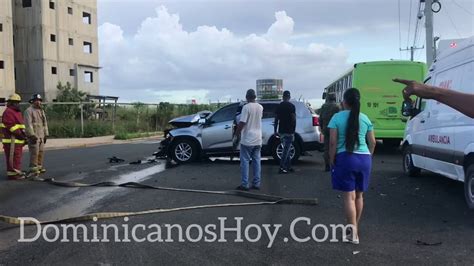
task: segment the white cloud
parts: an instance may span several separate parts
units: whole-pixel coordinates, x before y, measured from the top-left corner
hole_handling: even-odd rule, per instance
[[[293,95],[302,95],[307,99],[320,97],[322,89],[336,73],[342,73],[347,67],[346,63],[348,55],[345,47],[341,44],[335,47],[319,43],[313,43],[303,46],[297,46],[287,43],[292,38],[295,21],[283,11],[275,12],[275,22],[270,26],[265,34],[249,34],[245,36],[238,36],[228,29],[205,25],[199,26],[193,31],[184,31],[179,15],[170,13],[165,6],[156,9],[156,15],[144,19],[136,33],[131,36],[125,36],[120,26],[109,23],[102,24],[99,28],[100,54],[102,68],[101,77],[101,93],[119,96],[123,99],[129,99],[155,103],[160,100],[183,102],[197,97],[200,101],[242,98],[247,88],[255,88],[255,80],[259,78],[275,77],[284,79],[284,88],[293,90]]]

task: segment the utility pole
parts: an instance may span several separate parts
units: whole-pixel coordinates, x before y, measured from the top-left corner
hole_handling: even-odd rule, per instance
[[[423,49],[424,47],[425,46],[421,47],[417,47],[411,46],[410,48],[402,49],[399,50],[402,51],[410,51],[410,61],[414,61],[414,51],[419,49]]]
[[[421,1],[425,1],[424,13],[425,17],[426,39],[426,62],[428,67],[430,67],[433,62],[434,58],[434,49],[433,28],[433,12],[432,10],[433,0],[419,0]]]

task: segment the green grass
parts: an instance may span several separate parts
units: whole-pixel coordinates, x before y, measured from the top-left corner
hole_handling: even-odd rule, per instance
[[[114,139],[119,140],[127,140],[131,139],[148,137],[160,135],[163,133],[161,132],[144,132],[138,133],[136,132],[132,133],[122,132],[124,131],[116,133]]]
[[[156,131],[162,131],[170,127],[168,121],[176,117],[192,114],[202,110],[215,110],[222,105],[191,105],[177,104],[161,103],[156,106],[143,106],[139,104],[117,107],[115,119],[115,128],[113,127],[112,120],[113,109],[111,105],[106,106],[105,109],[107,116],[100,120],[96,120],[92,114],[92,106],[84,106],[84,116],[83,135],[81,131],[80,112],[79,106],[51,106],[45,107],[46,114],[48,121],[50,137],[55,138],[81,138],[114,135],[116,139],[129,139],[142,137],[146,137],[150,135],[156,135]]]

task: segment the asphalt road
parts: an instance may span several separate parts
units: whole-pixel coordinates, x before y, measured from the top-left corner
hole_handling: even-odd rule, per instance
[[[370,189],[365,196],[365,208],[362,218],[360,237],[361,244],[357,246],[339,242],[317,242],[311,239],[313,226],[322,225],[316,229],[316,237],[324,238],[323,226],[344,223],[341,194],[331,189],[330,176],[322,171],[322,159],[319,152],[305,158],[296,166],[297,172],[287,175],[277,175],[277,167],[270,160],[263,163],[262,193],[293,197],[317,197],[320,202],[318,206],[288,205],[256,206],[216,208],[129,217],[129,222],[121,218],[85,223],[89,231],[94,226],[117,225],[119,240],[125,240],[124,234],[137,225],[149,226],[155,224],[162,229],[162,242],[113,242],[113,231],[108,232],[110,242],[49,243],[42,237],[33,243],[19,243],[20,228],[0,223],[0,264],[194,264],[349,264],[435,264],[474,265],[474,212],[467,209],[463,196],[463,184],[434,174],[424,173],[419,178],[409,178],[402,175],[399,151],[379,149],[374,159],[374,167]],[[47,176],[62,180],[80,180],[85,182],[108,181],[139,181],[160,186],[212,190],[231,190],[239,184],[239,163],[225,160],[210,161],[181,166],[165,170],[162,162],[137,165],[109,165],[106,158],[115,155],[129,162],[149,156],[156,148],[157,143],[139,143],[50,151],[46,155]],[[210,204],[248,202],[252,200],[232,196],[121,188],[65,188],[34,182],[0,181],[0,215],[26,216],[44,220],[63,218],[92,212],[113,211],[134,211]],[[215,225],[216,242],[206,231],[199,242],[191,242],[200,236],[198,226],[204,229],[206,225]],[[235,227],[241,218],[241,242],[235,242],[239,234],[230,231],[220,234],[220,229]],[[183,242],[179,242],[179,230],[175,228],[168,234],[166,225],[180,225],[183,229]],[[32,237],[38,230],[34,227],[25,228],[25,237]],[[272,243],[266,232],[273,233],[277,224],[281,225]],[[138,237],[146,237],[151,231],[137,229]],[[262,234],[260,240],[252,243],[260,229]],[[46,237],[55,237],[54,230],[48,230]],[[89,240],[94,237],[89,233],[79,235],[79,239],[89,236]],[[295,239],[310,237],[308,241],[300,243]],[[104,232],[99,230],[98,239],[105,238]],[[228,242],[217,242],[221,237]]]

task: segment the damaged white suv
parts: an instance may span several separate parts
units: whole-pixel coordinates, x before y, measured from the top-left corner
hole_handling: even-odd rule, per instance
[[[160,145],[160,150],[156,156],[166,156],[172,159],[178,163],[186,163],[194,161],[205,156],[210,157],[237,156],[239,151],[233,148],[233,133],[235,121],[241,110],[244,103],[232,103],[221,108],[212,114],[206,113],[193,115],[174,119],[170,121],[170,124],[179,127],[165,132],[165,138]],[[297,161],[301,155],[308,151],[318,150],[321,151],[323,147],[319,129],[319,118],[309,106],[303,102],[291,101],[295,105],[297,117],[295,139],[291,148],[291,157],[293,161]],[[262,135],[263,141],[262,156],[273,156],[277,161],[281,157],[282,148],[279,139],[274,136],[274,121],[276,108],[280,103],[280,101],[258,101],[264,108],[262,120]],[[183,118],[192,119],[186,122]]]

